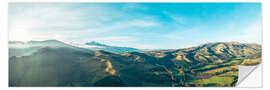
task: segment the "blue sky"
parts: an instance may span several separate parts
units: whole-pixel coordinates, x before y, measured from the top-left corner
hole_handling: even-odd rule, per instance
[[[261,43],[262,26],[261,19],[261,3],[9,3],[9,20],[8,18],[9,38],[10,41],[18,41],[41,40],[55,39],[67,42],[76,42],[83,43],[91,41],[96,41],[110,45],[133,47],[143,49],[161,49],[184,48],[210,42],[219,42],[236,41],[246,43]]]

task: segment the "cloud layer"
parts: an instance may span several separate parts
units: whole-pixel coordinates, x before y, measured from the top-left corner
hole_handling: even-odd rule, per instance
[[[8,23],[9,33],[9,41],[19,41],[42,40],[55,39],[67,42],[77,42],[84,43],[90,41],[96,41],[107,44],[118,46],[126,46],[131,47],[152,49],[173,48],[180,48],[213,41],[231,41],[250,42],[261,43],[261,13],[260,4],[256,3],[242,4],[214,4],[200,3],[196,4],[186,3],[173,4],[167,3],[162,4],[148,3],[116,3],[112,4],[108,3],[9,3],[9,19]]]

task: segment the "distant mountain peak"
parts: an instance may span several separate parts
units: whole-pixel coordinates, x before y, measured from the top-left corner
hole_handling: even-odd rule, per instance
[[[37,41],[32,40],[27,42],[29,44],[42,43],[65,43],[57,40],[51,40]]]
[[[91,45],[100,46],[109,46],[95,41],[91,41],[91,42],[84,43],[87,45]]]
[[[8,41],[8,44],[26,44],[24,42],[20,41]]]

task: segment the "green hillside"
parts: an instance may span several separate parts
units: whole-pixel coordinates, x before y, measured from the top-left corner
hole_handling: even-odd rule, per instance
[[[257,44],[246,44],[235,42],[217,42],[215,43],[209,43],[194,47],[182,49],[161,50],[157,51],[147,51],[123,53],[119,54],[109,52],[100,50],[96,51],[92,51],[66,45],[62,47],[53,47],[49,46],[36,49],[36,51],[29,55],[21,56],[10,56],[9,61],[9,86],[98,86],[96,87],[105,86],[120,86],[129,87],[133,86],[158,87],[164,86],[169,87],[180,87],[209,86],[214,87],[219,86],[226,87],[235,86],[238,78],[238,65],[255,65],[261,63],[261,46]],[[13,55],[17,52],[14,48]],[[20,54],[24,52],[20,52]]]

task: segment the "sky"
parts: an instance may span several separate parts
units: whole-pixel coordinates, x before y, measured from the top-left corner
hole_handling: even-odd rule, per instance
[[[142,49],[173,49],[189,47],[211,42],[222,42],[235,41],[245,43],[262,43],[262,18],[261,3],[9,3],[8,18],[9,41],[24,41],[37,40],[37,41],[54,39],[55,40],[59,40],[65,42],[72,42],[85,43],[91,41],[95,41],[114,46],[119,46],[132,47]]]

